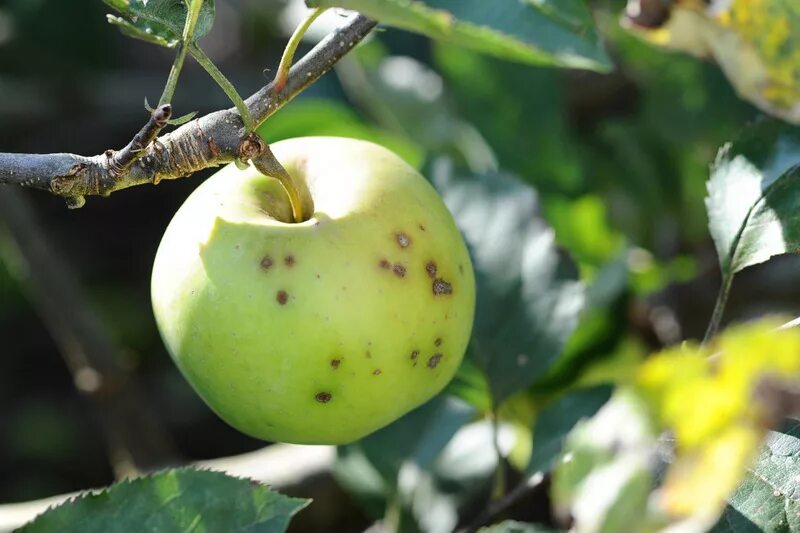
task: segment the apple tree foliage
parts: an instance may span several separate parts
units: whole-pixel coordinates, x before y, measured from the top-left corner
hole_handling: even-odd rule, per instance
[[[382,23],[436,39],[431,67],[410,58],[391,55],[376,39],[344,58],[339,73],[343,87],[360,101],[376,124],[367,125],[348,109],[320,101],[285,110],[258,131],[268,142],[302,133],[370,137],[424,170],[451,210],[470,248],[477,276],[477,312],[467,359],[445,393],[359,442],[339,447],[333,474],[370,516],[396,531],[449,532],[461,527],[489,532],[551,531],[553,524],[582,531],[800,531],[800,332],[773,320],[718,332],[735,273],[800,248],[800,131],[793,124],[800,121],[800,10],[792,0],[708,2],[631,0],[622,21],[591,11],[584,0],[307,0],[308,7],[354,9]],[[640,250],[606,223],[606,206],[597,196],[569,197],[597,169],[619,161],[633,171],[617,179],[638,195],[640,212],[631,214],[629,235],[649,231],[653,213],[681,203],[670,184],[681,162],[659,139],[681,137],[688,145],[707,135],[704,124],[714,124],[722,145],[709,168],[705,207],[722,274],[722,286],[704,344],[684,343],[647,357],[645,346],[619,343],[608,346],[606,358],[587,357],[588,347],[604,345],[610,310],[619,308],[631,291],[645,294],[670,280],[686,277],[685,264],[636,264]],[[134,530],[281,531],[308,502],[284,497],[259,485],[204,471],[171,470],[78,497],[40,516],[22,531],[67,531],[79,522],[83,531]],[[582,170],[562,117],[547,103],[561,98],[558,81],[548,70],[526,71],[528,64],[605,72],[615,68],[609,48],[621,59],[639,58],[629,76],[642,80],[661,78],[639,102],[652,122],[647,132],[624,120],[597,133],[580,156],[594,163]],[[129,36],[169,48],[195,51],[214,23],[214,0],[104,0],[115,11],[108,20]],[[719,99],[736,100],[717,71],[688,62],[680,72],[672,66],[689,59],[655,53],[650,45],[679,49],[716,62],[737,94],[770,115],[745,124],[747,113],[719,115]],[[548,490],[554,517],[547,526],[502,520],[508,504],[536,490]],[[650,165],[636,151],[658,144],[663,164]],[[537,128],[524,128],[519,117],[537,115]],[[705,176],[695,175],[682,187],[701,188]],[[702,80],[687,94],[686,77]],[[473,503],[488,500],[486,509],[474,511]],[[196,18],[193,32],[185,32],[190,17]],[[490,147],[486,138],[503,140]]]

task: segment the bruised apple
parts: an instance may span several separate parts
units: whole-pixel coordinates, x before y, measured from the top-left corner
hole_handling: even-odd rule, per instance
[[[339,444],[354,441],[386,425],[437,394],[451,380],[462,359],[471,333],[475,297],[474,276],[467,248],[447,208],[428,182],[395,154],[372,143],[341,138],[299,138],[272,144],[272,150],[308,203],[309,219],[295,224],[288,194],[276,179],[264,176],[253,167],[242,170],[231,164],[200,185],[174,216],[160,244],[152,274],[152,299],[156,320],[167,348],[189,382],[217,414],[240,431],[265,440],[299,443]]]

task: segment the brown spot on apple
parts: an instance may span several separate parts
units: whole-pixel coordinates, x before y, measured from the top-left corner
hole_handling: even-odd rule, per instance
[[[320,403],[328,403],[332,398],[332,394],[328,392],[320,392],[315,395],[315,400]]]
[[[382,269],[388,270],[391,268],[391,264],[386,258],[380,260],[379,265]]]
[[[414,364],[414,366],[416,366],[418,358],[420,352],[417,350],[415,350],[411,352],[410,357]]]
[[[411,243],[411,239],[406,233],[402,232],[395,233],[395,238],[398,244],[402,248],[407,248]]]
[[[431,279],[435,279],[438,270],[437,265],[434,261],[430,261],[425,265],[425,269],[428,275]]]
[[[438,347],[441,346],[442,342],[442,339],[440,338],[436,338],[434,342],[434,345]]]
[[[382,372],[381,369],[376,369],[371,373],[375,376],[377,376],[381,375]]]
[[[439,363],[443,356],[444,355],[440,353],[436,353],[430,357],[427,363],[427,366],[432,369],[438,366]]]
[[[442,295],[448,295],[452,294],[453,290],[452,285],[443,279],[439,278],[435,278],[432,285],[432,290],[433,294],[437,296]]]
[[[400,278],[404,278],[406,274],[406,269],[403,265],[399,264],[395,264],[392,269],[393,273],[398,277]]]
[[[265,270],[269,270],[272,266],[273,262],[270,256],[265,256],[261,259],[260,263],[260,267]]]
[[[288,301],[288,293],[284,290],[279,290],[276,295],[276,299],[279,304],[281,305],[285,305]]]
[[[424,232],[425,230],[426,232],[426,229],[424,225],[420,224],[418,226],[420,230]]]
[[[295,263],[295,257],[292,255],[288,255],[284,258],[284,262],[286,266],[291,268]]]
[[[334,370],[338,369],[341,363],[341,359],[335,358],[330,361],[330,365]]]

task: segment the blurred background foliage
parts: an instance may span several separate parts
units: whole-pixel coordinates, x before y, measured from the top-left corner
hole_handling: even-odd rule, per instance
[[[503,405],[510,432],[530,424],[529,405],[557,384],[609,382],[626,373],[627,362],[680,340],[702,337],[719,285],[719,269],[704,209],[708,171],[718,148],[760,113],[737,97],[717,65],[646,46],[618,26],[624,0],[596,0],[589,3],[615,67],[609,74],[521,66],[396,30],[382,30],[259,130],[267,141],[306,135],[341,135],[369,139],[389,147],[432,178],[441,156],[475,173],[503,171],[535,186],[539,211],[555,231],[557,242],[570,252],[587,287],[587,308],[561,359],[528,394],[530,400]],[[172,52],[125,38],[105,22],[106,7],[98,0],[1,0],[0,5],[0,150],[15,152],[69,152],[89,154],[124,145],[144,121],[143,99],[156,100],[172,61]],[[152,404],[179,457],[188,460],[236,454],[263,446],[226,426],[203,405],[176,371],[160,342],[149,305],[150,266],[163,229],[181,202],[209,172],[188,179],[128,190],[105,199],[93,199],[80,211],[67,211],[61,199],[28,193],[56,250],[76,273]],[[81,397],[51,335],[28,296],[24,270],[0,224],[0,472],[0,502],[22,501],[110,483],[113,478],[100,422]],[[270,79],[293,23],[296,7],[279,0],[217,0],[217,21],[202,45],[243,94],[250,94]],[[800,315],[800,271],[796,257],[785,257],[745,271],[737,278],[726,317],[732,321],[772,312]],[[210,111],[229,106],[225,96],[199,68],[189,62],[173,101],[178,113]],[[342,451],[337,477],[368,509],[381,499],[341,465],[360,464],[383,439],[396,442],[391,432]],[[422,486],[450,487],[429,494],[477,497],[452,486],[487,476],[494,466],[488,458],[466,481],[447,474],[455,463],[438,464]],[[472,409],[451,398],[438,400],[414,417],[436,417],[449,408],[468,420]],[[450,390],[467,399],[483,386],[467,364]],[[426,450],[400,450],[393,463],[377,473],[396,484],[404,458]],[[519,517],[547,521],[547,506],[538,506]],[[557,418],[541,415],[538,424],[557,424]],[[354,530],[366,519],[356,513]]]

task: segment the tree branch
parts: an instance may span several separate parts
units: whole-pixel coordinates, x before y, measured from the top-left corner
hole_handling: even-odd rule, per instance
[[[90,157],[64,153],[50,154],[22,154],[0,153],[0,184],[14,184],[48,191],[66,198],[71,207],[81,207],[84,196],[95,195],[106,196],[115,191],[142,184],[158,184],[161,180],[182,178],[203,169],[228,163],[236,159],[249,159],[252,142],[247,141],[241,115],[234,108],[215,112],[192,121],[156,139],[144,149],[136,153],[140,156],[121,172],[112,164],[119,152],[113,151]],[[340,59],[345,55],[375,27],[376,21],[360,15],[353,15],[344,26],[326,37],[292,68],[287,82],[282,91],[276,93],[273,82],[245,100],[256,123],[260,124],[327,72]]]

